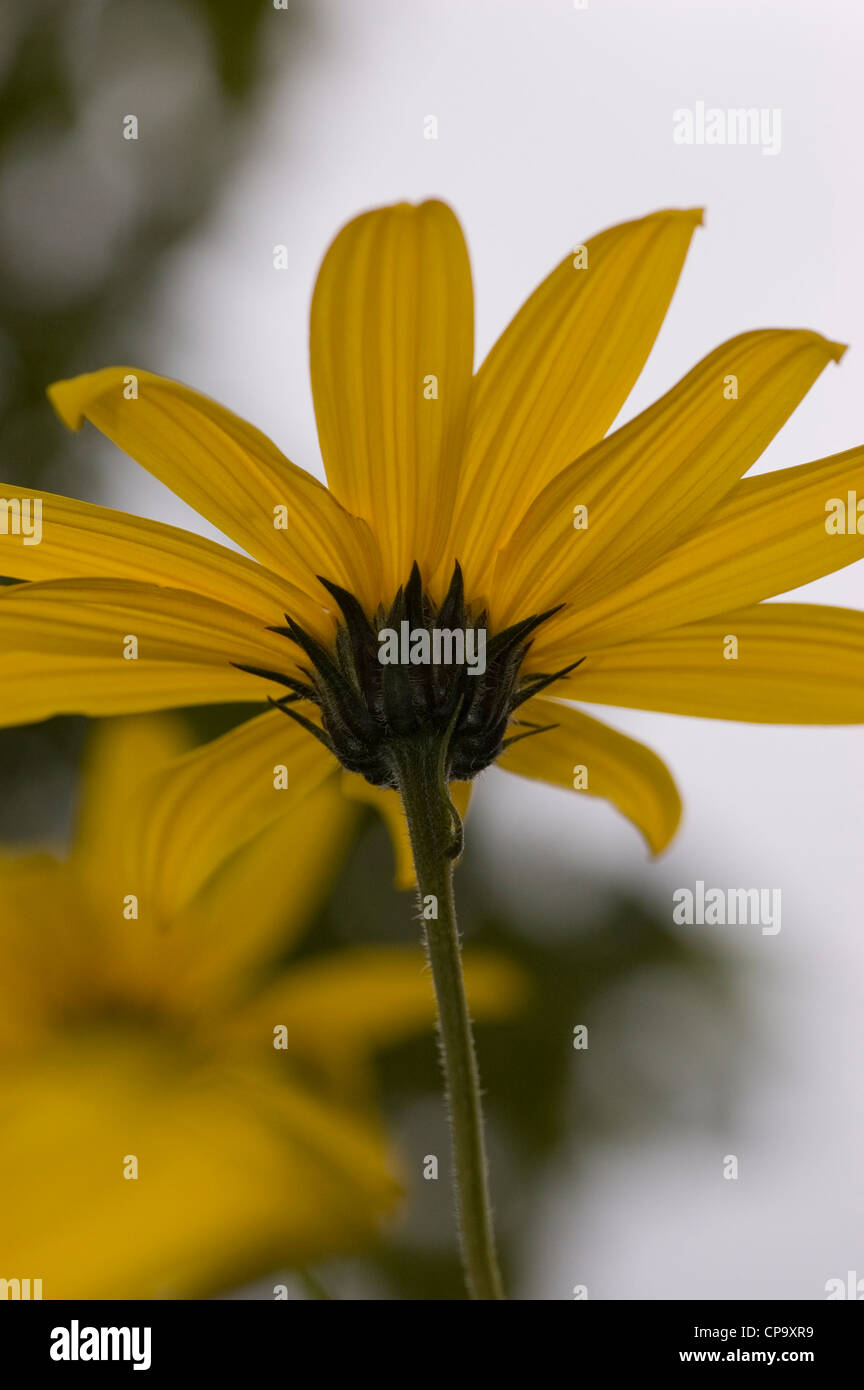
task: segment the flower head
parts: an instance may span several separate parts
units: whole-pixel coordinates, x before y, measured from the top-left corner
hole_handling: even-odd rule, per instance
[[[100,714],[172,705],[270,699],[279,705],[192,759],[206,793],[225,803],[225,844],[282,814],[270,782],[273,764],[288,764],[302,793],[343,767],[345,790],[376,802],[393,822],[393,745],[420,729],[443,742],[443,776],[460,783],[496,761],[507,770],[609,799],[636,823],[655,852],[669,843],[681,813],[674,782],[656,754],[574,707],[579,700],[736,719],[799,722],[860,722],[864,616],[841,609],[761,602],[862,557],[864,536],[828,533],[827,500],[864,485],[862,448],[777,473],[744,477],[817,377],[844,349],[811,331],[775,329],[744,333],[715,349],[654,405],[609,434],[660,328],[700,212],[668,210],[609,229],[566,258],[530,297],[474,375],[472,279],[460,225],[446,205],[380,208],[348,223],[326,254],[314,291],[311,320],[311,383],[329,491],[245,422],[183,386],[131,368],[111,368],[56,384],[50,395],[63,420],[75,429],[87,418],[244,549],[247,556],[162,525],[55,497],[44,498],[42,544],[30,547],[4,536],[2,569],[26,581],[0,595],[4,685],[0,715],[7,723],[67,711]],[[382,630],[405,623],[421,651],[436,629],[488,637],[486,670],[402,660],[392,666],[377,660]],[[136,659],[125,661],[125,637],[135,637]],[[743,658],[728,659],[731,634]]]

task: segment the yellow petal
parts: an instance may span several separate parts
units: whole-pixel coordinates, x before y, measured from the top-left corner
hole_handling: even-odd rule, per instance
[[[281,1023],[287,1030],[289,1052],[315,1067],[323,1066],[342,1091],[362,1094],[370,1085],[369,1065],[376,1050],[435,1027],[437,1012],[434,990],[424,951],[419,943],[402,947],[368,946],[345,947],[338,955],[301,962],[236,1014],[229,1027],[233,1041],[254,1046],[261,1055],[272,1047],[273,1029]],[[527,979],[518,968],[497,953],[469,949],[462,955],[466,989],[471,1014],[480,1021],[512,1018],[525,1004],[529,990]]]
[[[74,840],[74,855],[91,856],[94,861],[107,861],[116,850],[119,835],[123,834],[123,822],[127,805],[137,783],[152,774],[153,770],[188,750],[192,735],[181,717],[163,714],[158,716],[101,720],[91,725],[82,771]]]
[[[382,1214],[393,1208],[398,1192],[384,1146],[373,1125],[308,1094],[284,1070],[230,1066],[196,1054],[165,1033],[141,1028],[66,1035],[62,1045],[5,1068],[0,1088],[0,1187],[3,1211],[0,1226],[0,1267],[10,1275],[41,1278],[43,1299],[121,1299],[208,1296],[273,1270],[351,1250],[375,1238]],[[124,1179],[131,1155],[138,1159],[138,1180]]]
[[[5,917],[19,920],[19,932],[0,930],[0,978],[11,976],[19,992],[23,983],[11,966],[23,953],[45,996],[64,1007],[71,994],[81,1009],[94,988],[153,1007],[153,1000],[210,1026],[213,1014],[249,991],[251,985],[311,922],[316,906],[330,886],[356,817],[355,809],[341,794],[337,776],[298,802],[291,800],[285,815],[234,853],[229,843],[224,861],[187,908],[155,930],[152,893],[147,887],[145,852],[150,821],[161,814],[153,781],[161,769],[170,793],[174,768],[167,767],[190,747],[191,732],[180,718],[164,715],[94,722],[82,780],[82,795],[70,862],[62,867],[40,857],[25,876],[23,860],[14,867],[0,862],[0,906]],[[23,911],[48,898],[64,906],[50,915],[51,947],[44,928],[35,936],[30,922],[20,930]],[[135,930],[123,914],[128,894],[140,896]],[[60,893],[53,880],[61,868],[68,872]],[[3,952],[17,942],[11,961]],[[33,994],[32,978],[25,993]]]
[[[664,397],[558,475],[533,506],[499,560],[496,587],[496,620],[502,624],[566,601],[569,615],[628,583],[676,545],[686,541],[754,463],[828,362],[839,358],[845,349],[808,331],[761,330],[732,339],[711,353]],[[587,508],[587,528],[574,526],[574,507]],[[726,398],[732,379],[737,383],[737,398]]]
[[[282,623],[286,612],[318,633],[326,633],[321,608],[296,587],[234,551],[183,530],[109,509],[39,491],[41,514],[41,540],[31,545],[14,533],[0,534],[0,574],[19,579],[37,581],[67,578],[129,579],[189,590],[229,604],[269,624]],[[34,490],[0,484],[2,499],[33,503]]]
[[[128,581],[60,580],[0,587],[0,723],[11,724],[45,718],[59,713],[106,714],[130,713],[175,706],[240,701],[260,702],[281,688],[232,667],[231,661],[285,671],[296,669],[290,644],[238,610],[192,593]]]
[[[409,890],[416,886],[412,847],[400,795],[395,790],[375,787],[359,774],[344,772],[342,776],[342,788],[345,796],[370,806],[382,817],[390,833],[394,856],[394,887],[398,890]],[[471,798],[472,784],[467,782],[453,782],[449,789],[452,801],[464,822]]]
[[[248,991],[252,978],[297,941],[313,922],[316,910],[329,893],[356,826],[357,810],[342,794],[338,777],[333,776],[300,800],[293,799],[290,809],[221,865],[170,929],[176,971],[174,984],[178,1005],[187,1010],[218,1007]]]
[[[864,497],[864,446],[807,464],[741,480],[695,534],[632,582],[585,609],[566,610],[550,622],[548,634],[541,629],[531,660],[539,670],[593,649],[636,639],[649,632],[669,629],[733,607],[743,607],[803,585],[864,557],[864,537],[857,532],[855,514],[851,515],[851,533],[834,534],[825,528],[834,521],[826,508],[832,499],[845,502],[850,491]]]
[[[130,810],[129,842],[137,847],[136,861],[140,878],[141,917],[168,921],[191,899],[225,858],[283,816],[292,815],[323,782],[337,771],[338,763],[316,739],[280,711],[270,710],[182,757],[153,775],[135,797],[134,815]]]
[[[114,660],[94,658],[71,661],[65,656],[43,657],[36,653],[19,652],[0,656],[0,726],[11,726],[40,721],[62,713],[95,716],[139,713],[229,702],[260,702],[260,692],[254,692],[249,682],[238,679],[240,673],[211,666],[155,662],[144,672],[131,681]]]
[[[740,609],[589,655],[577,672],[560,684],[569,698],[695,716],[766,723],[801,724],[864,723],[864,612],[817,605],[767,603]]]
[[[124,878],[128,861],[134,857],[138,847],[129,844],[129,806],[143,780],[157,768],[183,753],[192,741],[189,729],[180,717],[164,714],[131,718],[98,720],[91,727],[83,766],[71,860],[77,874],[86,888],[91,905],[100,904],[107,919],[116,923],[117,932],[125,930],[121,912],[125,892],[130,890]]]
[[[59,382],[49,388],[49,397],[66,426],[77,430],[85,418],[256,559],[315,598],[322,594],[314,576],[321,574],[370,602],[376,590],[377,559],[374,544],[364,523],[348,515],[318,481],[291,463],[266,436],[220,405],[178,383],[134,368],[114,367]],[[127,399],[130,378],[137,382],[137,397]]]
[[[673,838],[680,819],[681,803],[675,784],[663,762],[649,748],[579,711],[557,701],[536,698],[526,702],[520,714],[524,720],[552,728],[514,743],[498,760],[498,764],[509,771],[569,789],[573,795],[599,796],[612,802],[640,830],[653,853],[660,853]],[[576,780],[586,783],[578,788],[573,786]],[[521,732],[517,725],[512,732]]]
[[[582,257],[572,252],[527,300],[479,369],[471,411],[454,530],[449,549],[464,567],[469,593],[483,592],[495,551],[507,541],[532,500],[558,472],[605,435],[630,392],[648,356],[671,299],[695,227],[701,222],[701,209],[663,211],[607,230],[586,242],[587,267],[579,268]]]
[[[311,311],[311,375],[321,449],[330,484],[343,505],[372,524],[382,549],[383,598],[389,602],[416,560],[426,576],[440,554],[450,522],[473,365],[473,304],[470,266],[459,222],[447,206],[434,200],[416,207],[404,203],[371,211],[353,220],[339,233],[327,253],[318,276]]]

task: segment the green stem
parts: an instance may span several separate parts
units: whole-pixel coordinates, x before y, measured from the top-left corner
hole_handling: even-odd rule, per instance
[[[504,1298],[498,1265],[489,1195],[479,1074],[461,967],[461,954],[452,883],[454,859],[461,853],[461,822],[449,798],[444,773],[445,743],[414,740],[393,747],[393,760],[410,835],[421,903],[433,896],[437,904],[437,917],[424,917],[425,938],[437,998],[442,1059],[448,1103],[453,1155],[453,1175],[463,1261],[469,1292],[474,1299],[495,1300]]]

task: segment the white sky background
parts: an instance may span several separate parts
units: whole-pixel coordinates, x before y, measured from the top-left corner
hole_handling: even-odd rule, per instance
[[[265,429],[294,461],[321,474],[308,379],[307,308],[317,263],[337,227],[367,205],[437,195],[454,204],[465,226],[475,272],[479,361],[524,297],[572,245],[613,223],[666,206],[707,206],[667,321],[622,420],[647,405],[720,341],[748,328],[808,326],[853,345],[840,368],[829,367],[757,468],[793,465],[852,446],[864,438],[864,301],[861,294],[861,10],[854,0],[734,0],[718,4],[592,0],[588,11],[557,0],[317,0],[314,34],[285,82],[276,84],[246,165],[232,182],[209,231],[174,259],[149,321],[128,326],[129,358],[210,393]],[[821,1297],[826,1278],[864,1269],[862,1045],[864,1041],[864,874],[861,857],[864,731],[767,728],[597,710],[665,755],[686,799],[686,823],[672,851],[652,866],[632,828],[605,807],[493,772],[470,829],[511,854],[515,837],[554,843],[666,902],[681,884],[781,887],[784,923],[779,937],[761,937],[754,928],[720,928],[753,958],[750,1005],[762,1030],[733,1134],[677,1133],[593,1151],[577,1177],[562,1164],[539,1229],[534,1274],[520,1296],[563,1299],[575,1283],[588,1283],[591,1297]],[[680,147],[672,142],[672,111],[703,100],[709,106],[782,108],[782,152],[773,158],[751,147]],[[180,503],[111,454],[116,503],[204,530]],[[808,600],[864,607],[864,565],[800,590]],[[266,35],[275,65],[280,62],[280,13],[273,11]],[[732,1151],[741,1159],[739,1182],[721,1180],[721,1158]],[[291,269],[274,272],[272,247],[287,244]],[[439,140],[423,140],[423,117],[438,116]]]

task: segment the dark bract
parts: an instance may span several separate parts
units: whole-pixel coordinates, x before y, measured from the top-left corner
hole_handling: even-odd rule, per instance
[[[523,619],[487,640],[483,673],[464,662],[453,664],[426,660],[382,661],[379,634],[406,624],[412,633],[428,632],[430,650],[433,632],[485,634],[486,613],[475,614],[465,601],[462,572],[457,562],[446,596],[439,607],[424,593],[419,568],[415,563],[407,583],[399,589],[388,613],[380,608],[372,621],[352,594],[320,576],[322,582],[338,604],[343,617],[332,653],[286,615],[286,626],[273,629],[300,645],[309,662],[306,682],[257,668],[241,668],[285,684],[292,693],[275,703],[322,741],[348,771],[357,772],[377,787],[397,787],[392,745],[416,738],[439,740],[444,749],[444,766],[447,780],[470,780],[493,763],[509,743],[552,726],[525,725],[509,738],[506,731],[520,705],[580,663],[551,674],[535,673],[522,680],[520,672],[533,633],[558,608]],[[293,706],[305,699],[320,707],[322,729]]]

